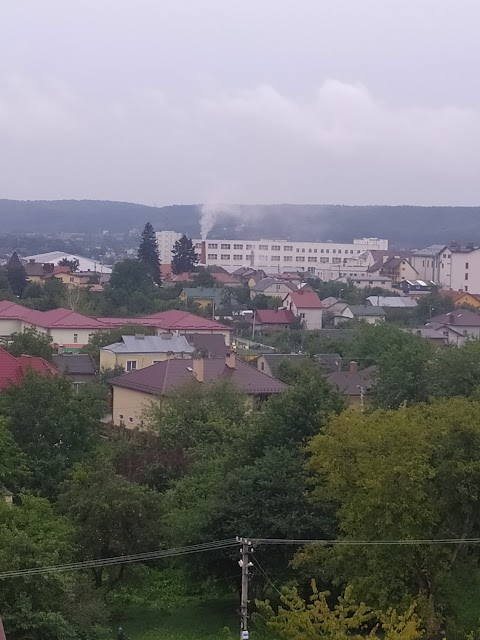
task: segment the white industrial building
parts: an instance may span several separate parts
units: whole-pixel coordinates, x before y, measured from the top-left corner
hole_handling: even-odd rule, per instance
[[[375,238],[354,239],[352,243],[316,242],[301,242],[265,239],[259,240],[244,240],[212,239],[204,241],[197,239],[193,241],[201,262],[204,266],[221,266],[230,271],[243,267],[250,267],[271,273],[296,270],[314,273],[324,280],[335,279],[345,274],[345,267],[349,266],[348,271],[363,273],[368,266],[363,264],[356,265],[357,258],[366,251],[377,250],[388,250],[388,240]],[[157,232],[157,238],[162,262],[167,263],[171,257],[171,251],[175,242],[181,235],[171,231]]]

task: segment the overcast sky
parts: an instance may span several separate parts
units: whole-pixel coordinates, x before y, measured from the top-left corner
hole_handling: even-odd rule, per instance
[[[122,200],[161,205],[192,202],[398,204],[480,204],[480,86],[478,79],[480,2],[476,0],[191,0],[0,0],[0,198],[36,199],[83,198]]]

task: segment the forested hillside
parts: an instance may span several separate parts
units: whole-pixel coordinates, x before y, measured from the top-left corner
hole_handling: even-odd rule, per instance
[[[393,246],[407,248],[452,241],[480,243],[480,207],[352,206],[330,205],[240,205],[223,212],[219,211],[210,237],[281,237],[299,240],[334,241],[351,241],[352,237],[370,236],[388,238]],[[3,233],[33,233],[72,232],[97,233],[106,230],[122,233],[138,227],[140,221],[150,220],[157,230],[167,229],[184,232],[193,237],[200,236],[200,207],[196,205],[178,205],[155,207],[130,203],[84,200],[30,201],[0,200],[0,222]]]

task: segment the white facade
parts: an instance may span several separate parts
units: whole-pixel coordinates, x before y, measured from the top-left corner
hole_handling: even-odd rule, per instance
[[[435,246],[416,252],[412,252],[410,260],[411,263],[418,273],[418,278],[425,281],[432,281],[445,288],[451,288],[452,266],[452,251],[447,247]]]
[[[450,283],[448,287],[455,291],[464,291],[472,293],[480,293],[480,248],[475,248],[468,251],[453,251],[451,254],[451,274]]]
[[[183,234],[172,231],[163,231],[159,232],[156,232],[156,236],[158,248],[159,249],[160,261],[163,264],[171,264],[172,258],[172,251],[175,244],[182,236]]]
[[[257,269],[262,269],[269,273],[297,270],[310,272],[325,280],[335,279],[346,275],[364,273],[367,267],[363,264],[351,265],[351,260],[370,250],[388,250],[388,240],[373,238],[354,239],[352,243],[314,242],[297,242],[293,241],[265,239],[261,240],[245,240],[211,239],[205,241],[205,265],[210,266],[220,266],[232,271],[240,267],[251,267]],[[198,255],[202,253],[202,240],[193,240]]]

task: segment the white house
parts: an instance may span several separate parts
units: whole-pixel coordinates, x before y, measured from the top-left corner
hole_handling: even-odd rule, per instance
[[[65,258],[69,260],[78,260],[79,264],[79,271],[85,272],[89,271],[99,273],[108,274],[112,274],[112,269],[94,260],[80,256],[59,251],[54,251],[47,253],[39,254],[28,256],[21,258],[22,262],[26,262],[33,261],[40,264],[51,264],[58,265],[58,262]]]
[[[309,288],[305,288],[288,293],[283,300],[283,305],[304,321],[305,328],[309,330],[321,329],[323,316],[322,304],[316,292]]]
[[[272,278],[265,278],[261,280],[250,289],[250,296],[252,300],[258,295],[264,295],[270,297],[279,297],[283,299],[290,291],[296,290],[295,286],[283,280]]]

